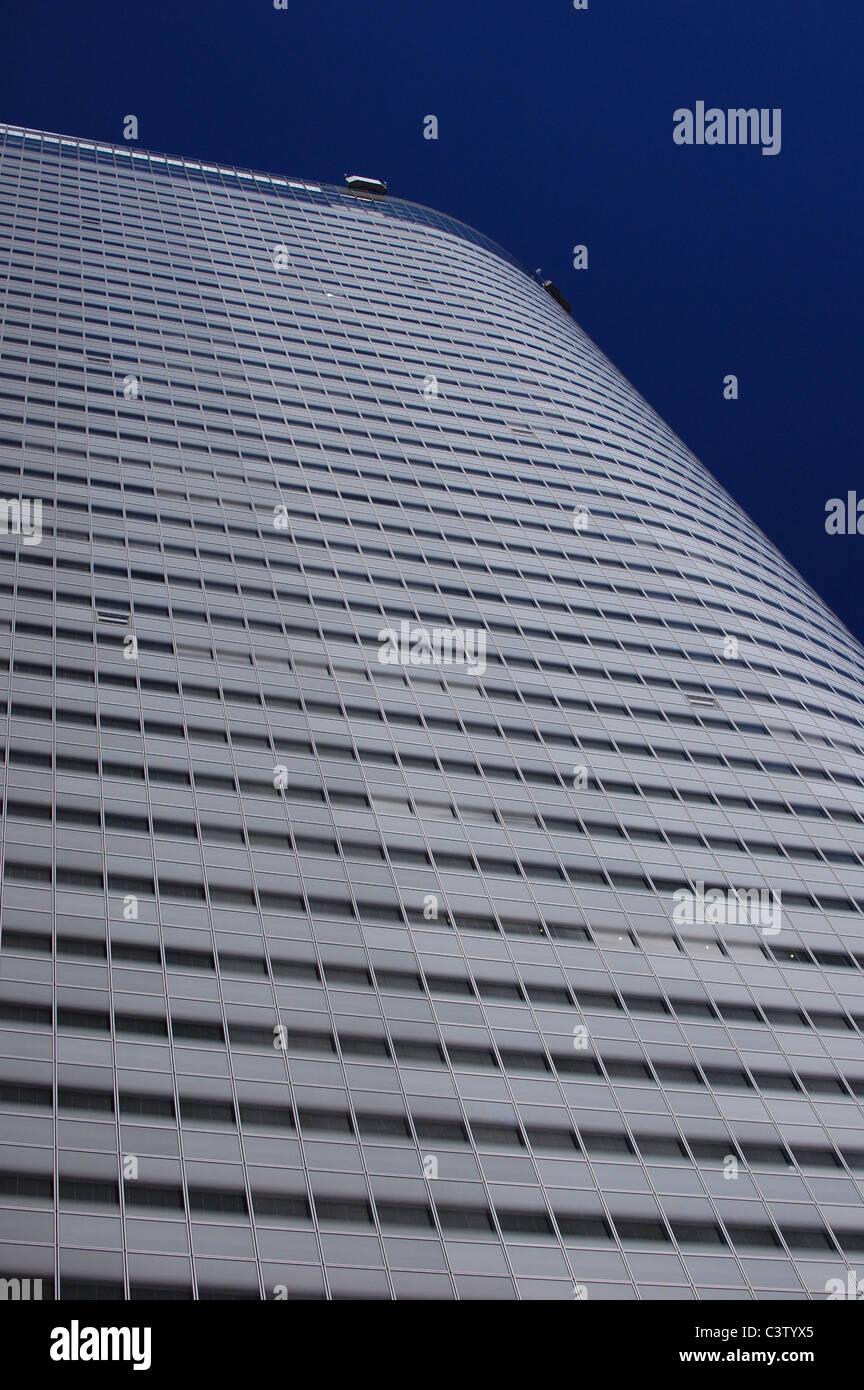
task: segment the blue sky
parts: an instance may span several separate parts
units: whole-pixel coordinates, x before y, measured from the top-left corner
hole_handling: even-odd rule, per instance
[[[477,227],[562,286],[581,325],[746,509],[853,631],[864,640],[864,536],[827,536],[825,501],[864,487],[858,422],[862,400],[861,250],[862,215],[860,53],[864,47],[864,6],[849,0],[820,5],[799,0],[588,0],[588,10],[575,11],[571,0],[419,0],[290,0],[284,12],[267,0],[176,0],[129,7],[101,0],[32,0],[0,20],[4,78],[0,120],[119,142],[125,114],[138,115],[140,146],[336,182],[353,170],[386,178],[393,193],[439,208]],[[782,108],[782,150],[772,158],[755,147],[678,147],[672,141],[673,111],[703,100],[708,106]],[[588,245],[588,270],[572,268],[572,246]],[[725,374],[739,377],[740,399],[723,400]],[[423,117],[438,116],[439,139],[423,140]]]

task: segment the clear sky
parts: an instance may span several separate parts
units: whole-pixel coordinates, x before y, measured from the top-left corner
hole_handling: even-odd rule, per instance
[[[857,0],[590,0],[584,11],[565,0],[293,0],[281,11],[269,0],[162,0],[128,5],[106,0],[27,0],[0,18],[3,77],[0,120],[120,142],[126,114],[138,116],[140,147],[337,182],[349,171],[385,178],[393,193],[444,210],[475,226],[560,284],[582,326],[753,517],[859,638],[864,639],[864,536],[827,536],[825,502],[854,490],[864,499],[860,422],[862,394],[862,69],[864,6]],[[708,107],[782,109],[782,148],[774,157],[755,147],[675,145],[672,112],[700,101]],[[723,378],[738,375],[739,400],[723,400]],[[574,270],[572,247],[588,246],[588,269]],[[438,140],[423,139],[425,116],[438,117]]]

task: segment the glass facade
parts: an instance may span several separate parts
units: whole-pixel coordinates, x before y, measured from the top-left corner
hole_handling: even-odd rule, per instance
[[[861,647],[537,280],[486,238],[450,218],[393,198],[0,126],[3,318],[0,333],[0,708],[4,759],[0,969],[0,1277],[40,1280],[56,1298],[815,1299],[864,1257],[864,726]]]

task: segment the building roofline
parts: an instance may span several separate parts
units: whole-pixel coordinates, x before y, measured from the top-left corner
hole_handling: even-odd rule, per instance
[[[109,141],[87,139],[0,121],[0,138],[7,136],[79,149],[94,154],[118,155],[125,160],[165,165],[168,171],[182,170],[278,188],[350,202],[365,201],[384,208],[403,208],[422,215],[409,218],[443,230],[451,226],[454,234],[495,255],[527,278],[531,284],[544,293],[543,282],[516,257],[484,233],[457,218],[421,203],[388,195],[362,198],[343,185],[312,181],[203,160],[194,160],[162,152],[135,148]],[[595,349],[627,386],[662,423],[696,465],[707,474],[735,508],[745,516],[769,545],[782,564],[827,611],[856,645],[864,652],[864,645],[737,500],[615,364],[568,311],[570,323]]]
[[[414,200],[385,195],[371,199],[360,197],[347,186],[232,165],[219,161],[190,158],[144,148],[32,128],[0,120],[0,134],[82,150],[88,153],[117,156],[130,162],[148,163],[166,167],[167,171],[184,170],[267,186],[314,194],[324,194],[352,204],[361,201],[373,201],[380,206],[397,206],[417,210],[436,222],[452,225],[455,232],[493,252],[508,264],[521,271],[536,286],[539,282],[523,263],[482,231],[449,214]]]

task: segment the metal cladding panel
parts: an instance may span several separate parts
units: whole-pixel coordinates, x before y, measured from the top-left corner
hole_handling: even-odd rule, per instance
[[[861,648],[715,480],[533,277],[481,234],[427,208],[295,179],[0,127],[4,307],[0,340],[0,661],[4,758],[0,963],[0,1270],[66,1298],[822,1298],[863,1252],[864,802]]]

